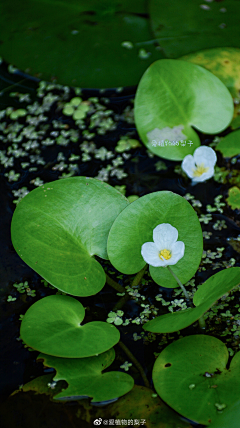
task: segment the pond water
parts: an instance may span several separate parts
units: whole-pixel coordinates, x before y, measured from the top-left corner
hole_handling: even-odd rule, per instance
[[[189,291],[223,268],[240,265],[239,250],[240,223],[238,210],[232,210],[226,203],[229,185],[220,172],[218,180],[211,179],[207,182],[192,186],[189,179],[180,172],[180,163],[162,159],[152,154],[141,144],[135,127],[133,115],[133,102],[136,88],[100,92],[84,90],[80,93],[68,88],[47,84],[39,89],[38,84],[25,78],[8,75],[3,64],[2,75],[7,82],[5,86],[24,80],[10,90],[4,90],[0,99],[1,203],[1,243],[0,252],[1,274],[0,280],[1,330],[1,395],[4,405],[1,410],[6,428],[18,426],[37,427],[93,426],[91,412],[86,406],[79,414],[79,404],[73,401],[66,403],[54,403],[45,395],[36,395],[32,392],[20,393],[8,398],[19,387],[44,374],[54,375],[54,369],[44,368],[41,362],[36,362],[37,353],[26,348],[19,337],[20,319],[31,305],[40,298],[56,293],[56,289],[41,282],[41,277],[25,264],[16,253],[11,243],[10,228],[11,220],[16,204],[27,192],[45,183],[71,176],[82,176],[95,177],[116,187],[128,197],[134,195],[140,197],[151,192],[169,190],[186,198],[198,213],[204,234],[204,253],[202,262],[195,276],[195,282],[189,285]],[[167,306],[156,300],[155,296],[161,294],[164,302],[171,302],[173,310],[181,309],[181,297],[172,289],[164,289],[153,282],[146,272],[140,288],[132,294],[124,306],[124,320],[131,320],[127,326],[120,325],[121,340],[141,364],[152,388],[152,369],[155,359],[154,352],[159,353],[180,334],[155,335],[146,332],[142,335],[141,322],[136,321],[141,314],[147,320],[147,309],[143,315],[143,304],[159,308],[159,314],[168,312]],[[109,285],[105,286],[98,295],[79,299],[86,309],[86,321],[99,320],[104,321],[120,299]],[[211,317],[207,319],[207,333],[224,341],[232,354],[239,349],[239,336],[223,335],[227,328],[229,332],[233,326],[230,318],[211,313]],[[88,114],[78,121],[63,113],[64,105],[78,95],[90,108]],[[231,170],[240,171],[240,157],[235,157],[235,163],[224,160],[218,152],[218,167],[225,168],[231,175]],[[118,370],[129,358],[121,347],[116,346],[116,358],[110,370]],[[110,276],[122,285],[126,285],[127,278],[111,267],[110,263],[101,261]],[[136,385],[144,386],[144,382],[134,364],[128,372],[134,379]],[[6,113],[6,107],[26,110],[27,114],[16,119],[10,117],[11,110]],[[223,307],[222,311],[230,310],[234,316],[234,305],[239,301],[239,290],[232,301]],[[199,333],[198,324],[194,325],[180,332],[184,336]],[[203,145],[212,145],[215,136],[199,134]],[[210,205],[215,209],[208,211],[206,205]],[[220,134],[228,134],[229,129]],[[103,418],[107,412],[104,407]]]

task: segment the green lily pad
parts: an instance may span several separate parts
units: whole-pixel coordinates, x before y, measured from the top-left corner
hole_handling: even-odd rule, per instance
[[[153,381],[156,390],[164,401],[171,407],[185,417],[202,424],[207,425],[219,418],[219,411],[224,411],[235,402],[240,393],[240,385],[239,381],[240,371],[240,351],[232,359],[229,369],[225,368],[228,362],[228,351],[225,345],[219,340],[213,337],[204,335],[191,335],[183,338],[174,342],[165,348],[161,353],[154,364],[153,373]]]
[[[228,204],[230,205],[232,209],[240,209],[240,189],[236,186],[234,186],[229,189],[229,197],[226,199]]]
[[[27,311],[21,324],[20,335],[22,340],[29,346],[43,353],[57,357],[68,358],[81,358],[88,357],[105,352],[116,344],[120,338],[120,334],[116,327],[105,322],[95,321],[81,325],[85,315],[85,310],[81,303],[72,297],[60,295],[51,295],[40,300],[33,304]]]
[[[234,404],[225,409],[224,410],[223,414],[220,415],[212,425],[211,423],[211,428],[230,428],[228,427],[235,428],[239,428],[240,412],[240,400],[237,400]]]
[[[163,0],[150,0],[150,16],[153,30],[163,50],[167,57],[176,58],[189,53],[211,48],[222,47],[240,47],[240,30],[239,23],[240,5],[238,1],[230,0],[224,0],[224,2],[215,1],[202,3],[197,0],[192,0],[190,5],[188,0],[174,0],[168,3]]]
[[[14,213],[11,226],[12,240],[13,245],[20,257],[33,269],[52,285],[69,294],[77,296],[88,296],[98,293],[103,287],[105,283],[105,274],[101,265],[95,260],[94,255],[107,259],[107,239],[110,228],[117,215],[129,204],[128,200],[118,191],[105,183],[95,179],[83,177],[74,177],[63,180],[58,180],[42,186],[30,192],[19,204]]]
[[[218,47],[220,48],[202,50],[202,51],[191,53],[180,58],[181,60],[188,61],[203,67],[210,71],[216,76],[223,82],[230,92],[233,98],[239,98],[240,84],[240,49],[236,48],[222,47]]]
[[[229,133],[227,136],[223,137],[216,147],[216,150],[218,150],[222,153],[224,157],[232,157],[236,155],[240,154],[240,130],[236,130],[236,131]]]
[[[135,121],[138,132],[143,142],[150,151],[163,158],[175,160],[181,160],[188,154],[192,154],[200,144],[200,140],[193,127],[202,132],[210,134],[218,133],[225,129],[231,121],[233,114],[233,100],[225,85],[215,76],[207,70],[197,65],[188,62],[165,59],[154,62],[145,72],[138,86],[135,101]]]
[[[223,270],[212,276],[201,285],[200,286],[194,295],[193,301],[196,307],[194,308],[190,308],[173,313],[169,313],[165,315],[159,316],[148,322],[143,327],[144,330],[156,333],[171,333],[183,329],[197,321],[204,313],[208,311],[213,304],[225,294],[237,286],[240,282],[240,267],[234,267]]]
[[[136,85],[146,68],[155,60],[163,57],[161,50],[156,50],[156,45],[150,26],[145,0],[123,1],[119,2],[115,0],[64,0],[60,1],[40,0],[26,0],[20,3],[16,0],[12,0],[11,4],[7,2],[2,2],[1,9],[1,40],[0,55],[8,62],[13,64],[24,71],[48,81],[53,79],[59,83],[64,85],[94,88],[104,88]]]
[[[146,195],[133,202],[124,210],[119,215],[111,227],[108,239],[107,248],[109,258],[114,267],[124,274],[134,274],[141,270],[146,264],[141,254],[141,248],[144,243],[153,241],[153,229],[158,225],[164,223],[169,223],[178,230],[178,240],[184,242],[185,246],[185,250],[184,257],[171,267],[174,272],[183,283],[187,282],[195,273],[199,265],[201,259],[203,242],[201,227],[196,213],[189,203],[183,197],[168,191],[161,191]],[[156,283],[165,287],[178,287],[177,283],[170,273],[167,268],[150,266],[150,274]]]
[[[44,360],[44,365],[50,367],[54,367],[57,372],[53,379],[53,381],[65,380],[68,384],[68,388],[54,396],[54,399],[59,400],[76,400],[81,398],[92,397],[91,402],[98,402],[111,400],[127,393],[134,387],[134,381],[132,377],[126,373],[115,371],[104,373],[101,372],[111,365],[115,358],[115,353],[113,349],[108,350],[110,351],[105,352],[98,356],[80,359],[64,359],[42,354],[37,357]]]

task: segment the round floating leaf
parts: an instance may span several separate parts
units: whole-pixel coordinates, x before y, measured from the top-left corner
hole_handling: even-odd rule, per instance
[[[234,267],[224,270],[223,270],[212,276],[201,285],[199,287],[197,291],[194,295],[193,301],[196,307],[194,308],[190,308],[173,313],[169,313],[165,315],[159,316],[148,322],[143,327],[144,330],[156,333],[171,333],[183,329],[197,321],[205,312],[209,310],[212,305],[225,294],[235,287],[240,283],[240,267]]]
[[[94,321],[83,325],[80,325],[84,318],[85,310],[81,303],[72,297],[60,295],[53,295],[44,298],[33,304],[27,311],[21,324],[20,335],[23,341],[29,346],[45,354],[66,358],[79,358],[88,357],[102,353],[114,346],[120,340],[120,334],[116,327],[105,322]]]
[[[240,371],[240,351],[232,359],[229,370],[225,369],[228,362],[228,351],[225,345],[219,340],[213,337],[204,335],[192,335],[176,341],[169,345],[159,356],[154,364],[153,373],[153,381],[156,390],[164,401],[171,407],[185,417],[202,424],[208,425],[219,417],[218,411],[232,405],[240,394],[240,385],[239,381]]]
[[[224,157],[232,157],[240,154],[240,130],[236,130],[236,131],[229,133],[227,136],[223,137],[216,147],[216,150],[218,150],[222,153]]]
[[[163,50],[167,57],[177,58],[177,57],[204,49],[210,48],[230,46],[235,47],[240,47],[240,32],[239,23],[240,5],[238,1],[228,0],[224,0],[224,3],[218,1],[205,3],[198,0],[192,0],[190,5],[189,0],[173,0],[167,4],[165,0],[150,0],[150,13],[152,28]]]
[[[92,88],[103,88],[136,85],[146,68],[155,60],[164,57],[161,50],[156,49],[155,42],[145,43],[154,39],[150,27],[147,8],[144,0],[124,1],[119,2],[111,0],[64,0],[60,1],[28,0],[21,2],[16,0],[1,3],[1,40],[0,55],[6,60],[24,71],[48,81],[53,79],[64,85],[76,86]]]
[[[226,199],[228,204],[230,205],[232,209],[240,209],[240,189],[236,186],[234,186],[229,189],[229,197]]]
[[[170,267],[183,283],[187,282],[195,273],[199,265],[202,254],[202,230],[196,213],[189,203],[183,197],[168,191],[161,191],[146,195],[133,202],[124,210],[118,216],[112,226],[109,234],[107,248],[109,258],[114,267],[124,274],[134,274],[141,270],[146,264],[141,254],[141,247],[146,242],[153,242],[153,229],[158,225],[164,223],[169,223],[178,230],[178,241],[183,241],[185,245],[185,250],[184,257],[175,265]],[[150,273],[153,279],[160,285],[167,287],[178,287],[178,285],[166,267],[154,267],[150,266]]]
[[[227,48],[218,47],[220,48],[202,50],[202,51],[191,53],[180,58],[180,60],[188,61],[201,66],[205,68],[211,72],[216,76],[223,82],[230,92],[233,98],[239,97],[240,85],[240,49],[236,48]]]
[[[144,144],[154,153],[164,158],[175,160],[181,160],[188,154],[192,154],[200,144],[199,138],[192,126],[202,132],[212,134],[218,133],[225,129],[231,121],[233,114],[233,100],[225,85],[215,76],[207,70],[197,65],[183,61],[169,60],[165,59],[154,62],[145,72],[138,86],[135,101],[135,119],[138,132]]]
[[[234,404],[224,410],[223,414],[220,414],[219,416],[213,424],[211,424],[211,428],[230,428],[228,427],[235,428],[239,428],[240,412],[240,400],[238,399]]]
[[[42,354],[38,355],[38,359],[43,359],[46,366],[55,368],[57,373],[53,379],[54,381],[65,380],[68,384],[68,388],[53,397],[54,399],[69,400],[76,400],[80,398],[92,397],[92,402],[108,401],[121,396],[129,392],[134,387],[134,381],[132,377],[126,373],[114,371],[105,373],[101,372],[111,365],[115,358],[115,353],[113,349],[108,350],[100,355],[87,358],[77,359],[69,359],[59,358]]]
[[[33,269],[51,284],[67,293],[78,296],[89,296],[95,294],[101,290],[105,283],[105,274],[103,269],[93,256],[96,255],[107,260],[107,237],[111,226],[116,217],[129,203],[121,193],[107,184],[95,179],[83,177],[74,177],[66,179],[55,181],[37,188],[28,194],[19,204],[14,213],[11,226],[12,242],[19,256]]]

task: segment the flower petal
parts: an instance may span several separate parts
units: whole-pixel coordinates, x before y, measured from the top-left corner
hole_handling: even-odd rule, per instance
[[[153,240],[156,245],[156,247],[159,251],[165,249],[171,250],[173,244],[177,241],[178,237],[178,233],[177,229],[170,224],[166,223],[165,223],[158,225],[153,231]]]
[[[174,244],[172,247],[172,256],[168,261],[167,259],[168,265],[173,265],[177,263],[184,255],[185,250],[185,246],[184,242],[180,241],[179,241],[175,243]]]
[[[214,166],[217,160],[217,157],[215,152],[211,147],[205,146],[199,146],[195,151],[193,156],[195,164],[197,165],[201,165],[199,164],[204,163],[204,166],[208,167],[210,166]]]
[[[191,155],[187,155],[183,160],[181,166],[181,167],[186,174],[187,174],[189,178],[193,178],[194,176],[194,170],[196,169],[195,160],[194,162],[194,157]]]
[[[159,257],[159,252],[154,242],[147,242],[143,244],[141,248],[141,254],[145,262],[153,266],[160,266],[162,265],[158,263],[162,261],[161,260]]]
[[[193,177],[192,180],[193,183],[202,182],[207,180],[211,178],[212,176],[213,178],[214,172],[214,166],[210,166],[212,167],[209,167],[208,171],[202,174],[201,176],[197,177]]]

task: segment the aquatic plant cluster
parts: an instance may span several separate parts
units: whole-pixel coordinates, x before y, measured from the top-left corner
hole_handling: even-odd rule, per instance
[[[70,116],[84,133],[86,140],[80,145],[83,152],[82,161],[87,162],[93,157],[103,160],[111,160],[112,168],[101,170],[95,178],[85,177],[78,170],[77,158],[74,154],[69,160],[74,163],[68,173],[62,173],[61,179],[43,183],[39,177],[34,178],[34,190],[23,189],[15,195],[17,206],[12,219],[11,232],[13,246],[23,261],[42,277],[44,283],[59,291],[35,302],[21,319],[20,336],[25,345],[40,352],[38,359],[43,360],[45,366],[55,368],[56,372],[53,381],[65,380],[69,385],[54,395],[55,400],[77,400],[83,397],[91,397],[91,403],[111,402],[132,390],[135,381],[128,373],[117,371],[105,371],[115,360],[114,346],[121,340],[119,326],[127,326],[130,322],[121,310],[130,297],[139,303],[143,309],[139,317],[131,321],[144,328],[139,337],[135,332],[134,341],[139,340],[147,332],[148,341],[154,340],[154,335],[161,334],[162,347],[167,334],[180,334],[182,330],[198,321],[201,334],[181,337],[165,347],[156,357],[152,373],[154,387],[159,396],[172,408],[185,417],[205,425],[220,426],[223,415],[236,412],[240,388],[238,380],[240,352],[231,352],[222,341],[210,335],[204,334],[207,320],[217,308],[224,309],[224,299],[231,299],[239,289],[240,267],[234,267],[234,259],[224,266],[215,261],[216,268],[224,268],[211,276],[196,289],[193,278],[198,269],[206,270],[206,264],[221,258],[224,247],[218,247],[215,252],[203,251],[203,237],[207,240],[212,232],[202,232],[201,224],[208,224],[212,219],[212,212],[222,212],[221,196],[214,199],[214,206],[208,205],[206,215],[196,215],[201,203],[189,194],[183,196],[164,190],[126,199],[124,186],[111,187],[106,182],[110,176],[124,177],[124,170],[118,168],[129,155],[125,152],[139,145],[139,141],[123,137],[117,145],[117,156],[103,147],[97,149],[91,141],[92,135],[85,128],[85,117],[90,117],[90,127],[102,135],[104,131],[115,127],[112,111],[100,107],[99,102],[93,99],[85,101],[77,94],[65,105],[59,101],[58,108],[65,116]],[[195,129],[210,134],[220,133],[231,123],[234,109],[232,98],[227,88],[216,76],[199,66],[182,61],[158,60],[146,71],[139,84],[135,101],[135,123],[142,142],[152,153],[162,158],[181,162],[181,174],[187,174],[194,185],[212,178],[216,172],[216,154],[213,148],[202,145]],[[40,108],[37,104],[32,106],[32,113],[39,111],[35,117],[28,116],[31,111],[9,109],[1,113],[2,118],[9,116],[12,120],[27,116],[29,127],[25,128],[16,122],[9,137],[6,124],[2,123],[3,138],[11,138],[14,142],[7,155],[1,151],[1,163],[9,167],[13,167],[14,157],[25,156],[25,152],[36,149],[40,143],[35,131],[35,126],[45,127],[44,107],[48,112],[50,104],[58,100],[52,93]],[[105,321],[84,322],[85,309],[80,300],[101,292],[106,283],[115,289],[120,299]],[[154,298],[164,306],[168,306],[169,313],[158,316],[158,309],[141,295],[141,285],[146,282],[147,264],[149,268],[148,277],[158,285],[167,289],[174,289],[176,299],[167,303],[160,293]],[[56,142],[64,147],[69,139],[74,142],[78,140],[78,131],[71,129],[67,130],[57,124],[50,137],[41,141],[41,145],[50,146]],[[229,148],[229,137],[234,157],[238,154],[238,139],[233,140],[235,132],[222,139],[217,147],[222,153]],[[122,277],[126,276],[125,286],[109,277],[105,263]],[[34,295],[27,283],[13,284],[19,292]],[[147,387],[149,384],[143,369],[127,349],[129,359],[138,367]],[[210,102],[203,105],[199,92],[203,81]],[[239,331],[239,318],[225,312],[224,317],[233,319],[236,338]],[[182,97],[181,86],[189,86],[191,105]],[[58,157],[58,171],[63,171],[66,167],[64,154]],[[172,91],[172,81],[182,83],[176,86],[174,99],[169,103],[169,95]],[[19,176],[12,170],[7,173],[8,181],[16,181]],[[18,147],[24,132],[29,140],[23,145],[24,149]],[[219,220],[214,225],[215,231],[227,227]],[[29,157],[42,164],[37,151]],[[120,367],[127,372],[132,363],[126,362]],[[228,369],[229,352],[233,357]],[[164,168],[165,163],[158,163],[158,169]],[[94,111],[97,103],[100,111]],[[65,87],[66,99],[69,91]],[[189,78],[194,74],[194,82]],[[135,275],[131,283],[130,275]]]
[[[92,396],[92,402],[112,400],[125,394],[132,389],[134,382],[130,374],[119,372],[101,373],[103,367],[109,366],[114,359],[113,346],[121,339],[117,327],[124,311],[111,312],[107,322],[95,321],[84,323],[85,309],[79,301],[68,295],[83,297],[94,295],[100,291],[108,280],[102,267],[95,257],[109,260],[115,269],[124,274],[136,274],[136,286],[142,279],[148,262],[150,266],[150,274],[156,283],[164,287],[181,287],[185,293],[188,308],[169,314],[157,316],[142,325],[144,330],[153,333],[173,333],[185,328],[198,320],[201,328],[205,327],[204,314],[221,298],[239,285],[240,267],[233,267],[222,270],[203,283],[193,295],[192,303],[183,284],[192,279],[201,261],[203,246],[202,230],[196,212],[185,198],[168,191],[155,192],[144,196],[131,203],[118,191],[105,183],[93,178],[73,177],[43,185],[26,195],[18,205],[13,215],[11,231],[13,244],[20,257],[49,283],[67,295],[52,295],[39,300],[28,309],[22,320],[20,334],[26,345],[42,353],[38,356],[48,366],[56,368],[57,374],[53,380],[65,379],[69,384],[68,388],[55,395],[54,399],[76,399],[82,396]],[[228,358],[227,348],[219,339],[201,334],[182,338],[167,347],[157,358],[153,368],[153,380],[155,389],[163,399],[178,411],[180,407],[183,415],[197,421],[218,420],[219,412],[233,404],[236,391],[236,376],[238,353],[233,357],[231,376],[225,379],[226,365]],[[180,391],[177,399],[171,393],[173,379],[177,391],[180,357],[186,361],[186,351],[189,361],[184,363],[186,372],[184,376],[184,398],[188,404],[183,408]],[[211,404],[207,413],[199,410],[193,404],[196,398],[195,392]],[[222,401],[217,408],[215,393],[212,387],[212,375]],[[220,349],[212,361],[211,356],[216,347]],[[212,372],[211,381],[204,375]],[[199,367],[199,349],[202,355]],[[190,369],[193,361],[197,368]],[[177,365],[173,355],[178,355]],[[229,385],[226,390],[226,381]]]

